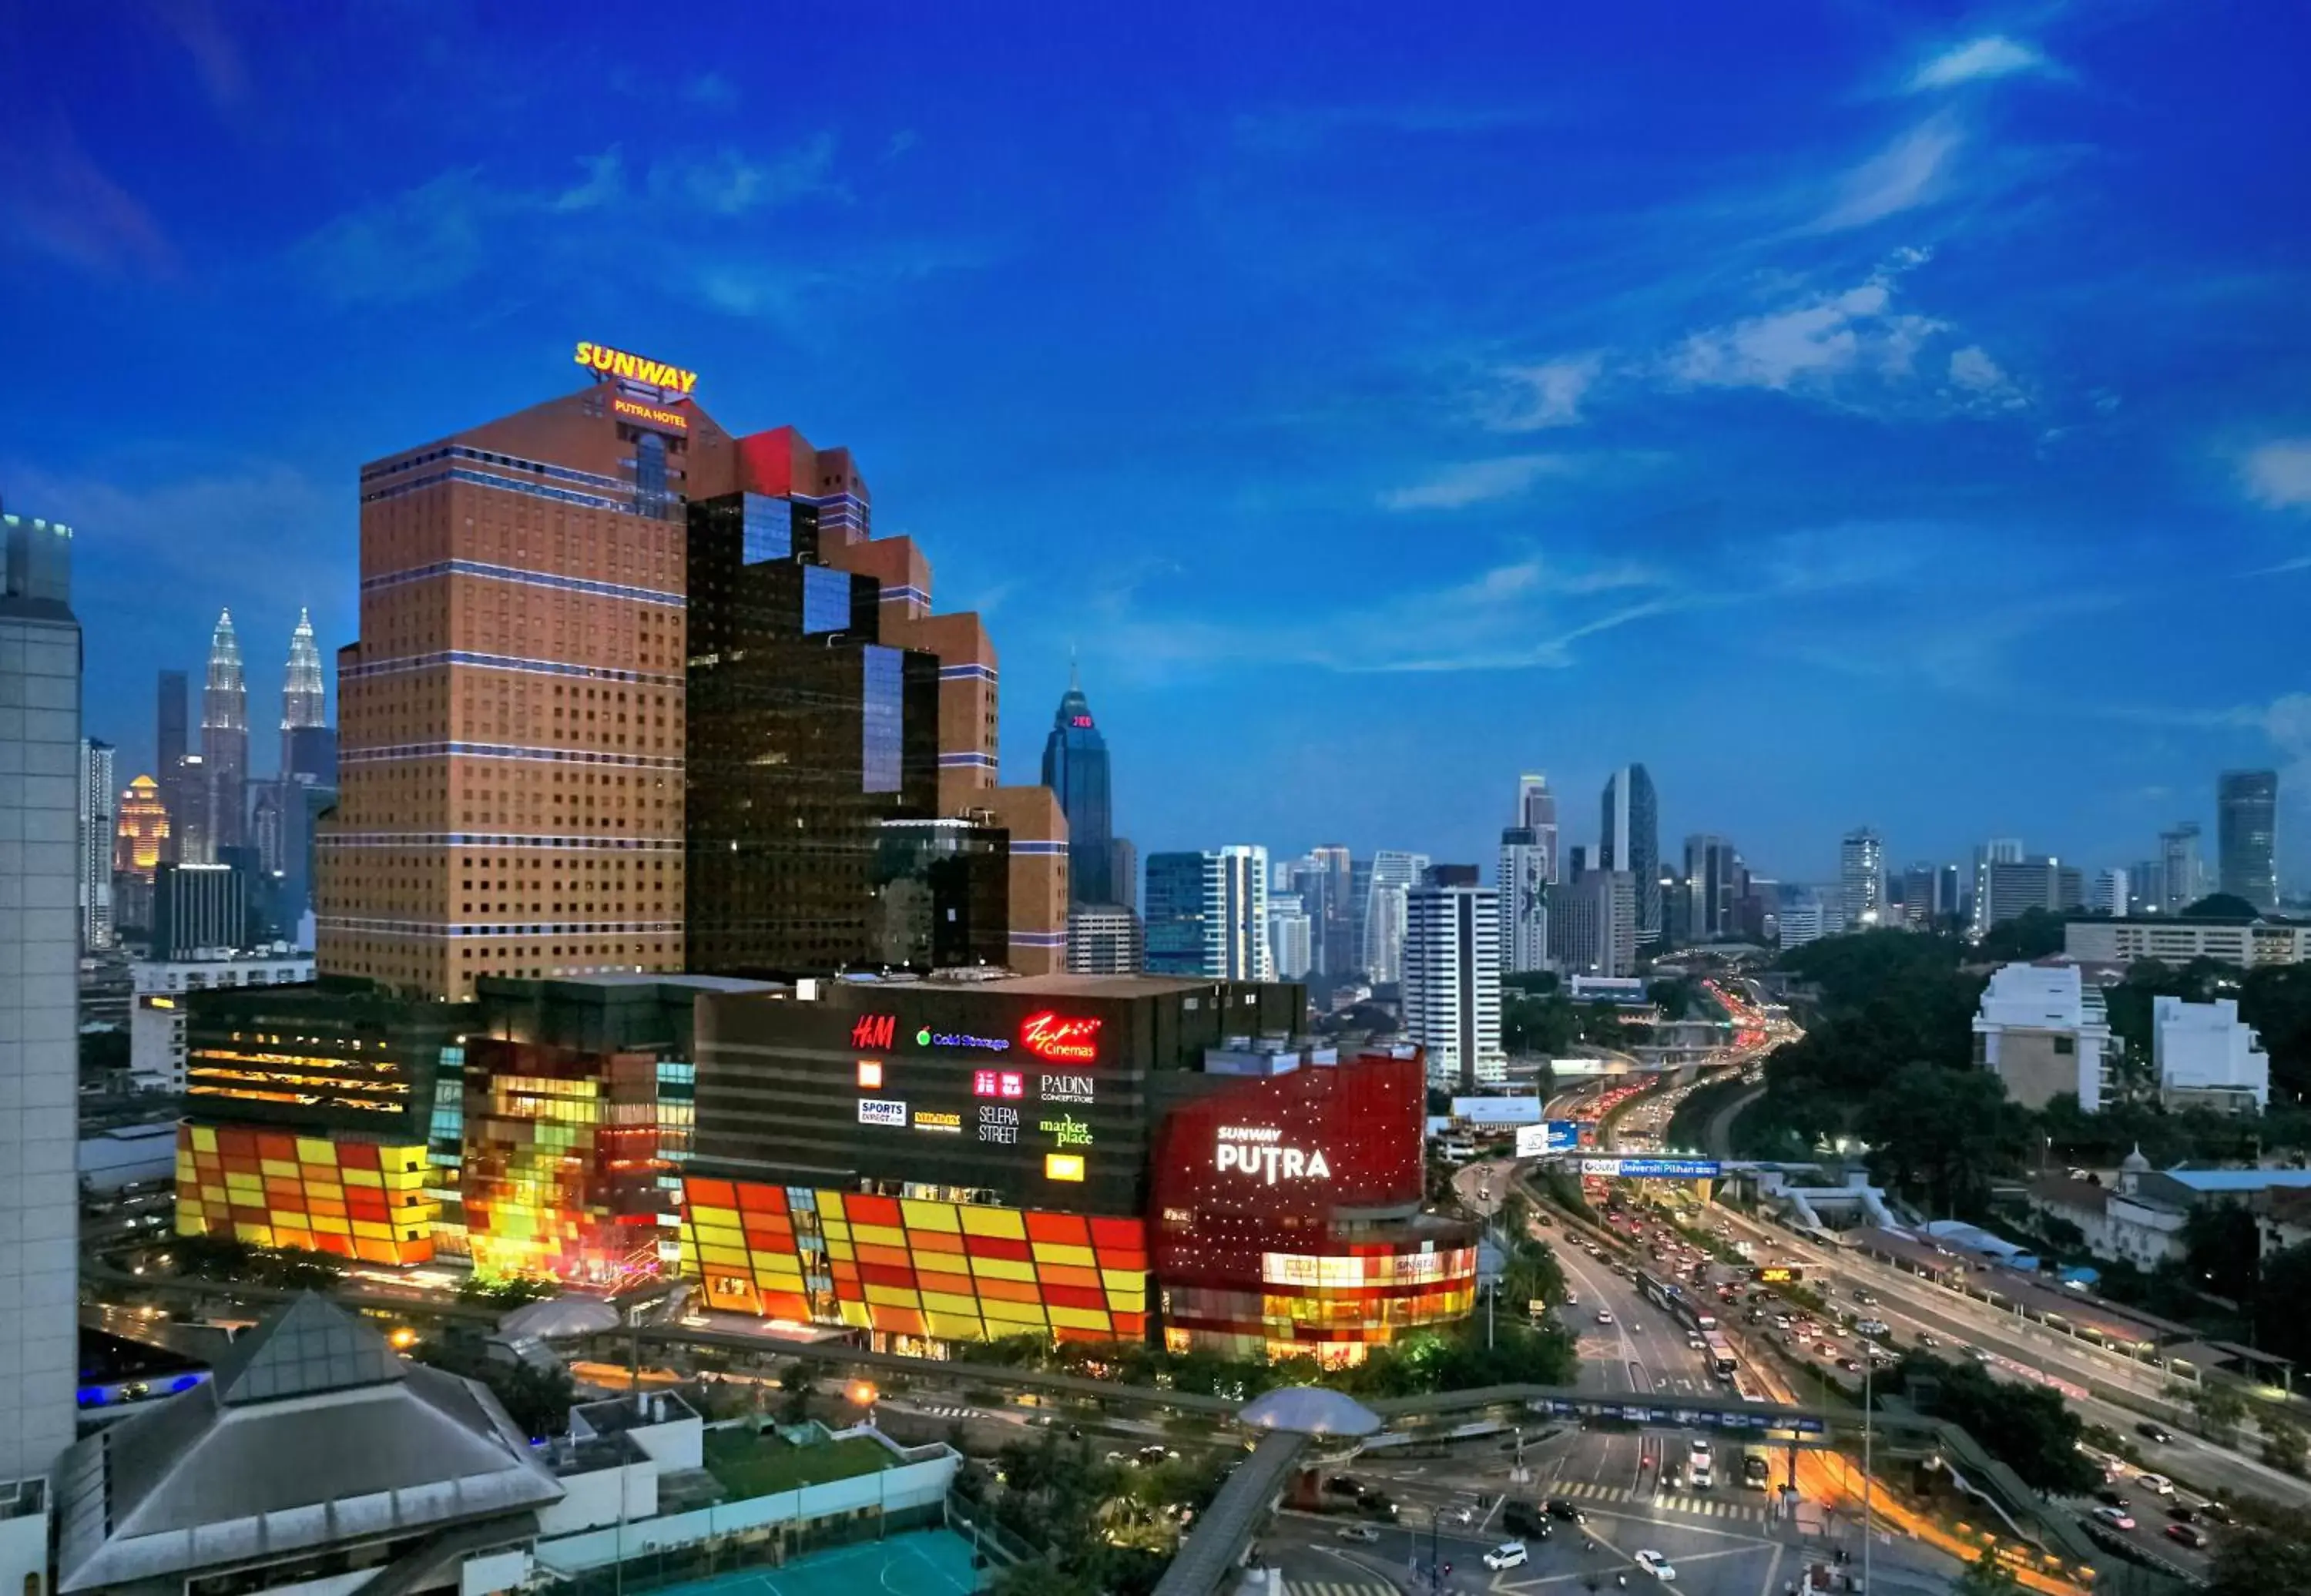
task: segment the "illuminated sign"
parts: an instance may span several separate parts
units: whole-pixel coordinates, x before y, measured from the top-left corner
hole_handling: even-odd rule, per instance
[[[677,431],[687,431],[687,417],[678,412],[624,398],[614,398],[610,405],[614,414],[650,425]]]
[[[1321,1150],[1311,1151],[1279,1146],[1282,1131],[1274,1128],[1223,1127],[1218,1129],[1216,1166],[1220,1172],[1234,1170],[1250,1176],[1265,1175],[1265,1183],[1273,1186],[1280,1180],[1330,1180],[1331,1173]]]
[[[1757,1269],[1753,1272],[1753,1278],[1762,1283],[1792,1283],[1802,1281],[1803,1277],[1802,1269],[1787,1266],[1769,1266]]]
[[[1010,1043],[1005,1039],[975,1036],[965,1033],[936,1032],[927,1027],[917,1032],[914,1040],[919,1047],[962,1048],[998,1051],[1008,1051]]]
[[[1514,1156],[1521,1159],[1574,1150],[1579,1144],[1580,1122],[1572,1121],[1551,1121],[1538,1124],[1519,1126],[1515,1132]]]
[[[1046,1010],[1030,1016],[1021,1026],[1021,1044],[1036,1056],[1055,1062],[1092,1062],[1096,1057],[1096,1035],[1103,1023],[1099,1018],[1066,1017]]]
[[[973,1072],[973,1095],[981,1097],[999,1097],[1007,1099],[1024,1098],[1024,1073],[1019,1071],[981,1069]]]
[[[1046,1156],[1044,1163],[1045,1179],[1053,1181],[1080,1182],[1086,1179],[1086,1160],[1079,1155],[1052,1153]]]
[[[895,1039],[895,1016],[887,1015],[875,1016],[861,1016],[855,1024],[851,1034],[851,1047],[862,1050],[886,1050],[893,1046]]]
[[[1095,1084],[1094,1077],[1084,1074],[1046,1074],[1040,1075],[1039,1096],[1044,1102],[1061,1102],[1090,1104],[1095,1101]]]
[[[904,1129],[908,1122],[908,1110],[905,1101],[875,1098],[862,1098],[857,1101],[859,1123]]]
[[[1094,1145],[1092,1127],[1068,1115],[1063,1115],[1056,1120],[1045,1119],[1039,1123],[1039,1129],[1054,1137],[1059,1146],[1063,1147]]]
[[[912,1117],[915,1129],[960,1135],[963,1128],[962,1115],[950,1112],[917,1110]]]
[[[1579,1172],[1582,1175],[1611,1178],[1698,1180],[1716,1178],[1722,1171],[1718,1161],[1702,1159],[1589,1156],[1579,1159]]]
[[[1094,723],[1092,717],[1087,714],[1080,714],[1072,718],[1071,724],[1077,728],[1089,728],[1093,727]]]
[[[1016,1145],[1019,1130],[1019,1110],[1003,1105],[984,1105],[980,1109],[979,1138],[981,1142],[1006,1145]]]
[[[593,371],[598,379],[624,378],[687,396],[694,386],[698,373],[650,360],[591,342],[577,343],[574,362]]]
[[[859,1090],[879,1091],[884,1084],[884,1066],[879,1060],[859,1060],[856,1067],[856,1084]]]

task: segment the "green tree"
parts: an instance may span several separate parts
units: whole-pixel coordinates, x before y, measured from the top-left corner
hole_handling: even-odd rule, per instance
[[[2299,1530],[2294,1533],[2256,1525],[2242,1525],[2224,1534],[2216,1543],[2210,1596],[2298,1596],[2311,1590],[2311,1540],[2307,1540]]]
[[[2298,1476],[2306,1473],[2307,1438],[2304,1430],[2288,1418],[2271,1416],[2262,1423],[2262,1461],[2267,1465]]]
[[[2248,1406],[2244,1397],[2230,1385],[2209,1381],[2195,1383],[2177,1382],[2166,1388],[2167,1396],[2191,1408],[2203,1430],[2216,1436],[2229,1436],[2247,1417]]]
[[[2244,975],[2238,989],[2241,1017],[2262,1036],[2269,1059],[2273,1098],[2311,1099],[2311,964],[2262,965]]]
[[[1949,1588],[1953,1596],[2009,1596],[2021,1588],[2010,1569],[1997,1558],[1993,1551],[1985,1550],[1965,1568]]]
[[[2182,915],[2188,918],[2226,920],[2249,921],[2261,917],[2262,911],[2251,902],[2234,894],[2218,892],[2196,901],[2182,910]]]
[[[2254,1315],[2255,1343],[2262,1351],[2292,1359],[2299,1369],[2311,1365],[2311,1313],[2306,1313],[2305,1304],[2311,1304],[2311,1243],[2303,1243],[2283,1250],[2262,1260]]]
[[[1855,1124],[1874,1147],[1873,1163],[1890,1183],[1921,1194],[1937,1213],[1975,1215],[1986,1211],[1992,1179],[2018,1166],[2028,1144],[2028,1118],[2006,1100],[2003,1083],[1988,1071],[1948,1069],[1923,1063],[1905,1066],[1862,1105]]]
[[[1012,1565],[998,1574],[991,1586],[992,1596],[1098,1596],[1099,1587],[1091,1580],[1082,1575],[1066,1572],[1046,1558],[1037,1558]]]
[[[2031,961],[2063,951],[2066,924],[2069,920],[2086,917],[2076,912],[2060,914],[2039,908],[2030,908],[2013,920],[1994,923],[1975,946],[1975,956],[1984,962]]]
[[[2194,1286],[2233,1302],[2246,1303],[2254,1299],[2260,1274],[2261,1239],[2254,1217],[2245,1206],[2229,1201],[2195,1206],[2186,1215],[2182,1233],[2185,1252],[2185,1263]]]
[[[2100,1470],[2078,1450],[2085,1425],[2059,1392],[2051,1387],[2010,1385],[1996,1380],[1973,1361],[1949,1364],[1914,1350],[1878,1382],[1880,1391],[1910,1394],[1923,1411],[1958,1425],[2034,1489],[2059,1495],[2082,1495],[2100,1483]]]

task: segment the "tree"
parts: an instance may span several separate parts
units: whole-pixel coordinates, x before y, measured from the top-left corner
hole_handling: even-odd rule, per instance
[[[2247,921],[2260,918],[2263,912],[2251,902],[2231,894],[2219,892],[2199,899],[2180,911],[2185,918],[2226,920]]]
[[[1856,1127],[1876,1147],[1872,1159],[1890,1183],[1922,1193],[1935,1210],[1946,1214],[1975,1214],[1986,1210],[1992,1178],[2018,1165],[2028,1142],[2027,1117],[2006,1100],[2003,1082],[1988,1071],[1947,1069],[1926,1064],[1910,1064],[1899,1069],[1860,1110]]]
[[[2100,1483],[2100,1470],[2078,1450],[2085,1425],[2056,1389],[2041,1386],[2014,1386],[1997,1381],[1974,1362],[1946,1363],[1913,1350],[1878,1385],[1882,1391],[1914,1393],[1923,1411],[1958,1425],[2034,1489],[2059,1495],[2084,1495]]]
[[[2009,1567],[1998,1559],[1993,1550],[1986,1549],[1964,1570],[1949,1588],[1954,1596],[2009,1596],[2021,1588]]]
[[[2242,1525],[2225,1534],[2216,1544],[2210,1596],[2298,1596],[2311,1589],[2311,1543],[2301,1536],[2256,1525]]]
[[[2284,1249],[2263,1260],[2254,1320],[2256,1344],[2260,1350],[2292,1359],[2299,1368],[2311,1364],[2311,1315],[2305,1313],[2304,1304],[2311,1302],[2311,1242]]]
[[[2262,1423],[2262,1461],[2269,1466],[2298,1476],[2306,1472],[2307,1441],[2305,1432],[2287,1417],[2270,1417]]]
[[[2167,1396],[2191,1408],[2203,1430],[2211,1435],[2226,1437],[2231,1435],[2248,1415],[2246,1400],[2230,1385],[2208,1381],[2196,1383],[2178,1382],[2167,1388]]]
[[[1012,1565],[998,1574],[991,1586],[992,1596],[1097,1596],[1098,1587],[1088,1578],[1065,1572],[1046,1558],[1037,1558]]]
[[[2261,1240],[2254,1216],[2240,1203],[2224,1202],[2195,1206],[2187,1213],[2182,1231],[2186,1265],[2193,1286],[2236,1303],[2248,1303],[2255,1299],[2260,1273]]]
[[[1993,924],[1976,946],[1976,956],[1984,961],[2001,963],[2038,959],[2063,951],[2066,920],[2080,916],[2057,913],[2034,906],[2014,919]]]

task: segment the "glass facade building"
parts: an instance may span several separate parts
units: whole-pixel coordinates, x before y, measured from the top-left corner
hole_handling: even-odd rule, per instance
[[[2278,772],[2270,770],[2238,770],[2221,772],[2218,783],[2218,874],[2219,889],[2267,911],[2276,909],[2279,895],[2275,859],[2275,829],[2278,798]]]
[[[1059,799],[1068,827],[1069,903],[1104,904],[1122,902],[1112,876],[1113,835],[1109,754],[1078,680],[1072,680],[1058,708],[1042,754],[1042,781]]]

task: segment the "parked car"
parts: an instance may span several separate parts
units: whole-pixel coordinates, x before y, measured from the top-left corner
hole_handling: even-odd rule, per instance
[[[2114,1505],[2102,1505],[2094,1509],[2092,1517],[2103,1523],[2121,1531],[2133,1531],[2136,1527],[2136,1520],[2123,1508]]]
[[[2162,1531],[2166,1538],[2192,1549],[2203,1549],[2208,1546],[2210,1538],[2204,1531],[2187,1523],[2168,1523]]]
[[[1482,1560],[1487,1568],[1496,1572],[1525,1565],[1528,1560],[1527,1548],[1522,1541],[1507,1541],[1483,1555]]]

